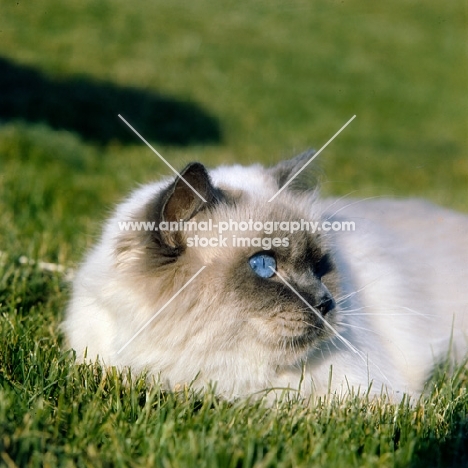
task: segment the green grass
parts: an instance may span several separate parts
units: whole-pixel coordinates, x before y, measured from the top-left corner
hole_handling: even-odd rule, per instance
[[[137,378],[127,387],[119,374],[103,376],[100,368],[74,367],[71,354],[64,349],[58,326],[70,291],[64,276],[24,263],[21,257],[75,267],[93,243],[108,212],[131,188],[169,173],[166,167],[125,128],[103,101],[117,99],[128,116],[177,168],[197,159],[207,164],[263,162],[272,163],[310,147],[320,148],[354,113],[358,118],[318,157],[324,193],[360,197],[380,195],[425,197],[443,205],[468,212],[466,7],[460,0],[448,2],[396,0],[390,4],[349,1],[262,0],[249,2],[173,1],[82,1],[41,0],[32,6],[27,2],[2,2],[0,20],[0,54],[18,92],[7,91],[5,73],[0,75],[0,463],[6,466],[225,466],[229,467],[458,466],[468,465],[468,401],[466,368],[453,377],[439,375],[435,390],[414,406],[367,402],[365,396],[307,406],[288,400],[270,409],[258,402],[229,403],[216,400],[213,395],[167,394]],[[165,96],[169,117],[152,126],[153,103]],[[28,110],[23,96],[35,96],[33,108]]]

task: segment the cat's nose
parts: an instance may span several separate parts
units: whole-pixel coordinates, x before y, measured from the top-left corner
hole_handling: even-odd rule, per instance
[[[323,316],[325,315],[333,309],[334,309],[336,304],[334,300],[331,296],[329,296],[324,300],[323,300],[317,305],[314,308],[318,310]]]

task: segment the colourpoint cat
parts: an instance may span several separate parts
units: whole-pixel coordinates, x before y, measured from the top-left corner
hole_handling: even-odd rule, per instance
[[[78,360],[99,360],[106,366],[130,367],[133,372],[147,371],[170,390],[189,383],[198,390],[214,383],[217,393],[227,398],[243,397],[269,390],[289,389],[304,397],[360,391],[379,396],[382,391],[398,400],[404,392],[419,395],[436,366],[448,358],[453,362],[461,361],[468,348],[468,217],[418,200],[343,200],[321,199],[315,189],[307,189],[298,177],[277,195],[278,190],[311,158],[309,152],[270,168],[259,166],[222,166],[209,171],[200,163],[189,164],[179,175],[139,188],[115,210],[99,241],[76,274],[64,325],[69,345],[76,350]],[[339,228],[354,225],[354,230]],[[189,230],[183,222],[192,222]]]

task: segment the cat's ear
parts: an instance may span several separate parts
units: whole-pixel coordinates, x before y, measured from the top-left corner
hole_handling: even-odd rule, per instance
[[[158,224],[185,221],[192,219],[197,213],[211,207],[220,200],[222,195],[221,191],[213,186],[206,168],[200,163],[190,163],[169,186],[160,193],[157,199],[152,202],[148,208],[147,219]],[[183,250],[182,237],[180,231],[163,229],[153,232],[153,240],[163,253],[172,254],[169,256],[176,256]]]
[[[290,185],[287,185],[292,189],[302,189],[309,188],[311,184],[310,179],[310,172],[308,172],[309,166],[307,165],[315,153],[315,150],[309,150],[289,160],[283,161],[268,169],[280,188],[294,176],[298,174]]]
[[[205,167],[200,163],[195,162],[188,165],[180,174],[166,192],[165,197],[165,201],[162,211],[162,221],[169,221],[190,220],[197,213],[215,202],[219,191],[212,185],[209,175]]]

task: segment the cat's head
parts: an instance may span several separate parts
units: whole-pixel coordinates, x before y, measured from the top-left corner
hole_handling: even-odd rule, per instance
[[[294,363],[331,334],[338,291],[338,280],[330,247],[322,233],[313,233],[304,229],[304,221],[319,221],[319,215],[314,208],[316,196],[312,191],[289,187],[269,202],[271,198],[304,164],[308,154],[267,169],[259,166],[220,168],[210,174],[201,163],[190,163],[178,177],[168,183],[141,206],[134,207],[133,222],[155,222],[154,226],[179,226],[177,230],[146,230],[120,233],[117,242],[117,270],[132,283],[129,287],[140,292],[143,301],[155,312],[164,306],[164,311],[158,315],[150,327],[156,348],[172,347],[175,354],[184,353],[184,359],[193,359],[198,365],[213,369],[220,365],[228,366],[234,356],[247,353],[253,359],[265,359],[278,365]],[[192,280],[201,267],[205,268]],[[302,221],[302,229],[296,229]]]

